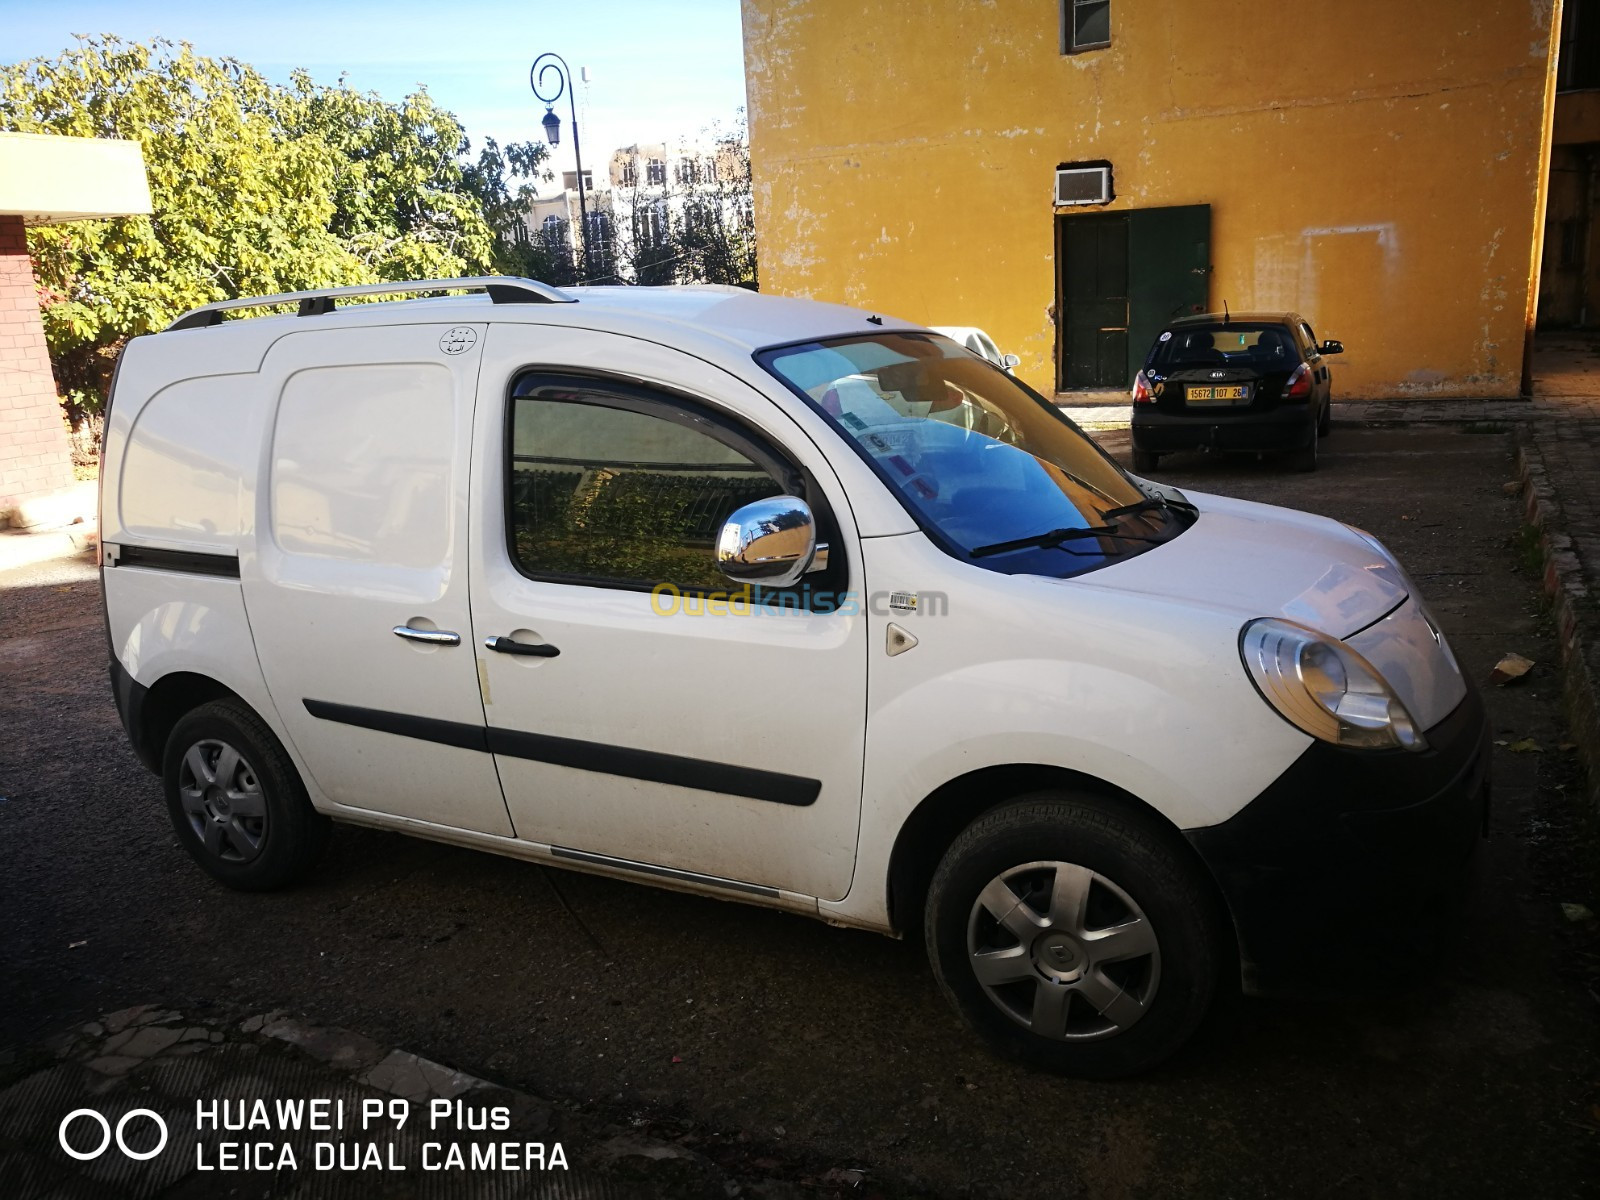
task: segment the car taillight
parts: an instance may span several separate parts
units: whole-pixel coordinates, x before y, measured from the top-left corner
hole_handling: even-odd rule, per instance
[[[1283,400],[1306,400],[1310,398],[1311,392],[1311,379],[1308,366],[1302,362],[1288,379],[1283,395]]]
[[[1155,403],[1155,397],[1150,388],[1144,372],[1140,371],[1136,375],[1133,386],[1132,399],[1133,404]]]

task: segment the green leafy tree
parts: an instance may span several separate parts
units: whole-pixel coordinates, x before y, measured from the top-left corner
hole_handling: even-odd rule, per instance
[[[705,162],[694,187],[686,194],[681,207],[681,217],[674,230],[680,277],[697,282],[754,286],[757,276],[749,147],[742,113],[734,129],[718,126],[708,131],[713,153]]]
[[[497,225],[515,205],[514,181],[536,176],[547,153],[543,145],[486,146],[475,162],[459,122],[421,90],[396,104],[345,86],[318,86],[302,71],[281,87],[238,60],[200,57],[187,45],[158,39],[147,44],[89,36],[59,57],[0,66],[0,130],[131,139],[142,142],[154,208],[151,216],[31,229],[29,242],[44,300],[44,324],[58,379],[74,407],[97,408],[115,351],[127,337],[159,328],[188,307],[235,296],[394,279],[481,273],[496,268]]]

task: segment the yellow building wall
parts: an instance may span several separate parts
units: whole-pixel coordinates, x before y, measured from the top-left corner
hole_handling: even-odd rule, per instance
[[[1109,49],[1060,55],[1060,4],[1049,0],[743,0],[743,18],[761,289],[853,304],[928,324],[978,324],[1023,359],[1017,373],[1048,395],[1056,388],[1054,214],[1202,203],[1212,205],[1210,304],[1217,309],[1295,309],[1348,348],[1334,363],[1336,394],[1344,398],[1517,395],[1539,240],[1539,194],[1555,0],[1336,0],[1303,6],[1246,0],[1113,0]],[[1053,171],[1060,163],[1098,159],[1113,163],[1115,199],[1108,207],[1053,209]]]

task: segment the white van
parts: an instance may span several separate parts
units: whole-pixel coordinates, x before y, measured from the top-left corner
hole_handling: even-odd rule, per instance
[[[333,819],[925,939],[935,976],[963,1017],[1004,1053],[1082,1076],[1125,1074],[1154,1064],[1192,1033],[1217,988],[1337,961],[1346,975],[1469,857],[1487,811],[1486,728],[1481,703],[1405,574],[1375,538],[1322,517],[1165,487],[1127,474],[1045,400],[992,364],[924,328],[848,308],[713,288],[555,288],[496,278],[354,288],[209,305],[126,347],[113,388],[102,470],[103,575],[115,699],[138,757],[162,778],[177,836],[206,871],[237,889],[276,888],[311,865]],[[224,310],[287,304],[299,313],[224,321]],[[344,297],[405,291],[423,299],[342,305]],[[1333,938],[1354,940],[1356,957],[1334,957]]]

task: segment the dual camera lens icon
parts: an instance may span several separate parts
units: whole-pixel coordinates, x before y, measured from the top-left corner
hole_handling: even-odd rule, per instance
[[[95,1160],[106,1152],[114,1138],[118,1147],[127,1158],[137,1161],[147,1161],[161,1153],[168,1141],[168,1130],[164,1120],[157,1112],[142,1108],[130,1110],[117,1121],[114,1134],[109,1120],[95,1109],[81,1108],[69,1113],[62,1121],[58,1130],[58,1140],[64,1152],[74,1159],[81,1161]],[[152,1150],[139,1151],[130,1148],[125,1138],[125,1128],[136,1117],[145,1117],[159,1129],[159,1140]],[[88,1151],[75,1150],[67,1141],[67,1130],[78,1118],[87,1118],[101,1127],[102,1139],[98,1147]]]

